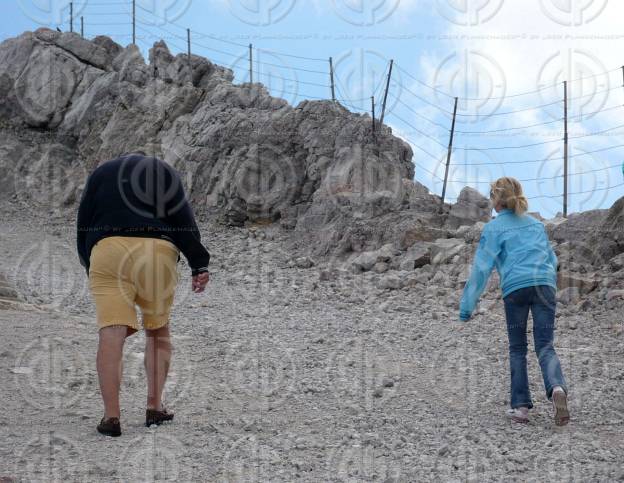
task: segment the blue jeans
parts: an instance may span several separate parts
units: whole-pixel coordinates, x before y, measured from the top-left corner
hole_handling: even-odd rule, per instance
[[[528,315],[530,309],[533,317],[533,333],[535,349],[540,365],[547,397],[550,399],[554,386],[560,386],[567,392],[566,384],[561,368],[560,362],[553,346],[555,322],[556,298],[556,292],[553,287],[542,285],[518,289],[506,296],[504,300],[509,342],[511,381],[511,408],[525,407],[533,408],[529,387],[527,365],[527,325]]]

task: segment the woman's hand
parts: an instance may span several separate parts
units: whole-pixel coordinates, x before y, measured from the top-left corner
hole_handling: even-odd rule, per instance
[[[192,289],[194,293],[200,293],[204,291],[207,284],[209,280],[209,272],[203,272],[197,275],[192,276]]]

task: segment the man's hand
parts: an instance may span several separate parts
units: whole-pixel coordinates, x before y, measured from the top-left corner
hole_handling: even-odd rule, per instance
[[[209,272],[203,272],[197,275],[192,276],[192,289],[194,293],[200,293],[204,291],[207,284],[209,280]]]

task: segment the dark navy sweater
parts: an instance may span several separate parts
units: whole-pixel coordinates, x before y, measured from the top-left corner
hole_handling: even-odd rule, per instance
[[[194,275],[207,271],[210,255],[201,242],[200,233],[184,191],[180,177],[173,168],[158,159],[137,154],[130,154],[107,162],[99,166],[88,178],[79,207],[77,223],[77,248],[81,263],[88,271],[91,251],[97,242],[105,237],[120,236],[159,238],[166,239],[175,244],[186,257]]]

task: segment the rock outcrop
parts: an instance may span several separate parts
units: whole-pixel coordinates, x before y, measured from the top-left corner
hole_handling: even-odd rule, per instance
[[[82,180],[98,162],[138,148],[162,158],[183,173],[190,196],[201,214],[218,214],[231,224],[260,220],[280,221],[288,229],[324,214],[329,217],[384,214],[424,197],[432,207],[440,203],[423,187],[413,183],[412,149],[383,125],[373,141],[370,117],[352,113],[339,104],[328,101],[304,101],[293,107],[282,99],[271,97],[262,84],[233,85],[233,72],[196,55],[191,57],[192,73],[186,55],[172,55],[164,41],[154,43],[147,65],[136,45],[123,48],[105,36],[86,41],[76,34],[41,29],[7,40],[0,45],[0,94],[3,98],[0,115],[4,151],[3,166],[14,175],[18,165],[36,174],[53,165],[59,176]],[[78,198],[81,183],[69,187],[74,193],[58,193],[57,208],[69,205]]]
[[[338,103],[327,101],[304,101],[295,106],[270,95],[262,84],[233,84],[233,72],[197,55],[188,59],[185,54],[172,55],[164,41],[156,42],[149,52],[148,64],[134,44],[124,47],[103,36],[88,41],[75,34],[40,29],[0,43],[0,164],[2,197],[54,215],[72,217],[86,177],[98,162],[138,148],[163,159],[181,172],[190,198],[200,217],[213,218],[232,225],[272,226],[292,233],[293,266],[311,268],[324,258],[338,260],[349,273],[386,274],[381,286],[394,289],[424,280],[433,266],[443,287],[457,287],[465,278],[484,223],[490,219],[490,201],[473,188],[463,188],[455,205],[445,204],[414,179],[413,150],[387,126],[381,126],[373,139],[370,116],[352,113]],[[624,198],[608,210],[597,210],[544,221],[565,272],[561,287],[582,297],[620,288],[615,282],[624,265],[619,257],[624,251]],[[602,269],[616,276],[600,277],[596,273]],[[330,268],[323,277],[331,279],[335,270]]]
[[[488,222],[490,218],[492,207],[489,200],[472,187],[464,187],[461,191],[456,203],[452,206],[448,217],[447,224],[448,228],[455,229],[464,225],[472,225],[477,221]]]
[[[283,228],[294,230],[301,242],[313,247],[316,254],[345,253],[372,250],[399,239],[399,249],[409,249],[414,243],[447,237],[447,229],[486,218],[482,197],[464,189],[457,206],[450,209],[422,185],[414,181],[411,146],[393,135],[390,128],[382,125],[373,139],[369,115],[354,114],[338,103],[327,101],[304,101],[295,106],[271,96],[262,84],[233,84],[233,72],[197,55],[188,60],[185,54],[172,55],[164,41],[154,43],[147,64],[136,46],[123,47],[104,36],[87,41],[76,34],[40,29],[0,43],[0,93],[5,101],[0,108],[0,131],[3,141],[1,160],[7,182],[4,194],[30,203],[42,195],[51,214],[73,209],[89,171],[103,160],[137,148],[166,160],[183,174],[189,196],[200,216],[217,216],[229,224],[241,225],[247,222],[279,222]]]
[[[592,225],[589,231],[590,235],[588,243],[593,246],[597,247],[598,253],[603,260],[610,260],[624,252],[624,197],[618,200],[608,211],[602,222],[594,229]]]

